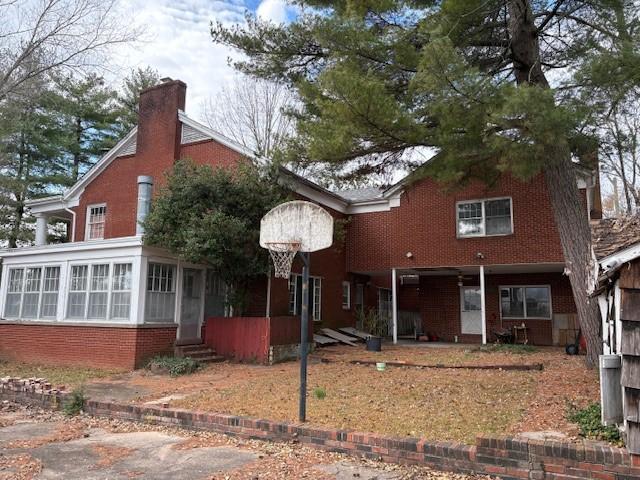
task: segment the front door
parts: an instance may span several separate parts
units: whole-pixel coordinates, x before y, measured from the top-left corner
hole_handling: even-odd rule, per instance
[[[471,287],[460,287],[461,328],[461,334],[482,334],[481,296],[480,288],[475,286]]]
[[[185,268],[183,269],[181,302],[179,332],[179,339],[183,341],[186,340],[199,340],[201,336],[200,331],[200,325],[202,301],[202,270]]]

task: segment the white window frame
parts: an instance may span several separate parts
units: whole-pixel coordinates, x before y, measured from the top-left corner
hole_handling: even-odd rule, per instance
[[[39,320],[52,321],[57,319],[58,312],[60,311],[61,304],[60,293],[62,289],[63,266],[59,263],[47,264],[49,263],[40,263],[36,264],[27,264],[11,266],[7,266],[7,287],[4,292],[4,297],[3,301],[4,307],[3,316],[9,319],[32,320]],[[24,299],[26,282],[26,271],[31,268],[40,268],[41,272],[40,283],[38,292],[38,300],[37,313],[35,317],[23,318]],[[56,315],[52,316],[43,317],[42,313],[43,293],[55,293],[50,291],[44,291],[45,273],[48,268],[58,268],[58,288],[57,292]],[[7,296],[11,294],[17,294],[20,293],[19,311],[17,316],[8,317],[6,313],[7,303]],[[21,288],[21,292],[9,292],[10,275],[12,270],[22,270]],[[27,292],[30,293],[37,293],[35,292]]]
[[[182,271],[184,265],[180,266],[175,263],[154,259],[148,261],[144,279],[143,290],[145,306],[143,315],[144,323],[156,324],[169,323],[179,323],[180,319],[180,304],[182,292],[182,285],[177,283],[182,281]],[[173,295],[174,310],[172,314],[171,319],[167,318],[163,319],[152,319],[148,318],[148,294],[151,293],[160,293],[165,295],[169,294]],[[152,290],[147,289],[151,268],[157,265],[172,269],[172,291],[153,290],[153,283]]]
[[[548,284],[525,284],[523,285],[501,285],[498,287],[500,315],[502,319],[511,321],[540,320],[544,320],[548,321],[553,319],[553,300],[551,286]],[[502,298],[501,294],[502,290],[508,288],[547,288],[549,295],[549,317],[531,316],[527,316],[526,293],[523,297],[523,317],[504,316],[502,312]]]
[[[133,262],[123,261],[125,262],[113,262],[110,267],[109,284],[110,291],[107,308],[108,308],[107,317],[108,319],[117,321],[130,320],[131,316],[133,289],[134,286],[133,281]],[[114,294],[121,294],[124,293],[129,293],[129,315],[125,317],[118,317],[114,316],[113,307],[113,300]],[[114,288],[116,266],[126,266],[129,265],[130,284],[129,289],[118,289]]]
[[[347,281],[343,281],[342,284],[342,309],[346,310],[350,310],[351,306],[351,283]],[[346,289],[346,304],[345,301],[345,287]]]
[[[40,302],[38,310],[38,318],[48,320],[56,320],[61,306],[60,292],[62,291],[62,283],[63,271],[62,266],[58,264],[50,265],[42,265],[42,282],[40,294]],[[44,301],[44,293],[51,294],[56,293],[56,312],[54,316],[43,316],[42,312],[42,308]],[[46,271],[51,268],[58,268],[58,276],[57,281],[58,287],[57,291],[45,291],[44,286],[46,278]]]
[[[488,237],[512,235],[514,232],[513,207],[513,202],[512,197],[508,196],[496,197],[480,199],[466,200],[457,201],[455,205],[456,233],[458,238],[467,238]],[[502,233],[486,234],[486,220],[485,203],[491,201],[495,201],[498,200],[509,200],[510,208],[510,222],[511,228],[509,233]],[[460,232],[459,206],[465,204],[472,204],[474,203],[481,203],[482,219],[482,233],[464,234]]]
[[[107,203],[99,203],[95,204],[88,205],[86,209],[85,228],[85,241],[94,240],[104,240],[104,234],[106,227]],[[90,226],[91,224],[91,209],[96,208],[100,208],[104,207],[105,211],[104,212],[104,220],[103,233],[102,237],[91,238],[90,232],[91,232]]]
[[[309,275],[310,285],[312,280],[313,280],[312,304],[309,312],[315,322],[321,322],[322,306],[322,277],[318,276],[313,276]],[[288,294],[289,292],[289,304],[288,311],[290,315],[298,315],[301,313],[297,311],[297,290],[298,282],[302,280],[302,275],[297,273],[290,273]],[[290,292],[292,282],[293,284],[293,311],[291,308],[291,299]],[[290,281],[293,276],[294,282]],[[318,302],[315,301],[317,295],[318,299]]]

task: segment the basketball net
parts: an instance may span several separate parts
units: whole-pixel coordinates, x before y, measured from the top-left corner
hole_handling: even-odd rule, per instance
[[[267,244],[274,266],[274,274],[276,278],[289,278],[293,261],[297,252],[300,250],[300,242],[271,242]]]

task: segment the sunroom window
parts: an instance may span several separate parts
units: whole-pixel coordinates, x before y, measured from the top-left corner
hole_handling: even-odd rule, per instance
[[[173,322],[175,318],[175,299],[176,295],[175,282],[175,265],[159,264],[150,263],[148,267],[147,286],[145,314],[145,320],[149,322]]]
[[[496,199],[459,202],[457,205],[457,228],[458,236],[463,237],[501,235],[513,233],[512,217],[511,214],[511,198]]]
[[[75,265],[71,267],[69,292],[67,310],[67,317],[71,319],[85,319],[88,280],[88,265]]]
[[[552,310],[551,307],[551,295],[549,286],[505,286],[500,288],[501,310],[501,314],[503,318],[512,319],[550,319]]]
[[[106,317],[108,304],[109,276],[109,264],[98,264],[91,267],[91,278],[89,298],[88,318],[93,319],[105,319]]]
[[[110,318],[115,319],[128,319],[130,316],[131,290],[131,280],[132,264],[115,264],[113,270],[112,287],[111,310]]]
[[[32,266],[24,268],[10,268],[4,315],[9,318],[39,319],[37,318],[51,319],[56,317],[57,311],[60,271],[60,266]]]

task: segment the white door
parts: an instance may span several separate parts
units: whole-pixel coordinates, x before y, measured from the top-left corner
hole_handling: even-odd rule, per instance
[[[202,279],[202,270],[185,268],[183,270],[180,320],[179,329],[179,336],[180,340],[199,340],[201,336],[200,331],[200,324],[202,301],[203,288]]]
[[[460,294],[461,322],[461,334],[482,334],[481,296],[480,287],[472,286],[474,287],[460,287]]]

